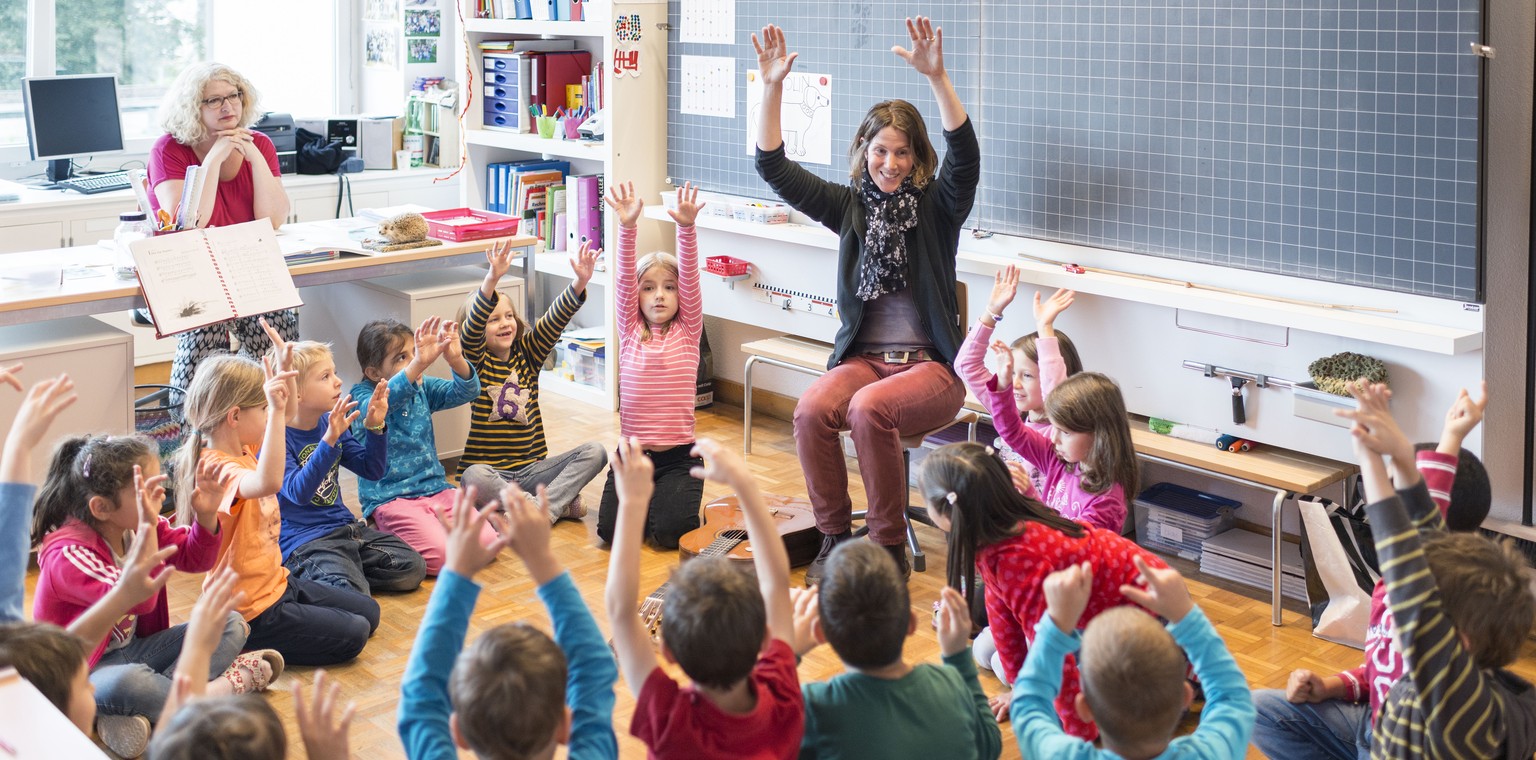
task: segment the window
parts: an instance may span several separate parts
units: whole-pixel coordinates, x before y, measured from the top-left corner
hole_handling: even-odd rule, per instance
[[[27,144],[20,81],[29,71],[50,74],[117,73],[125,141],[129,152],[147,152],[150,143],[162,133],[155,118],[163,92],[185,66],[200,60],[217,59],[239,70],[261,90],[263,108],[303,115],[329,115],[352,101],[350,78],[350,40],[338,39],[337,29],[350,28],[348,4],[313,0],[271,0],[257,4],[243,0],[0,0],[0,160],[26,160]]]

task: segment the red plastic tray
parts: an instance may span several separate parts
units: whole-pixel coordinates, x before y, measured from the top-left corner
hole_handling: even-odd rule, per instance
[[[465,207],[428,212],[421,214],[427,220],[429,237],[458,242],[508,236],[517,234],[521,220],[515,217]]]
[[[705,270],[716,275],[727,277],[745,275],[749,273],[751,266],[750,262],[729,256],[714,256],[705,258]]]

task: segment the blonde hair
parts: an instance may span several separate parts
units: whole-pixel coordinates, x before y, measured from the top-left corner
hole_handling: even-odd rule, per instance
[[[635,271],[636,287],[645,273],[655,267],[659,266],[669,271],[674,278],[680,278],[680,264],[678,259],[672,254],[662,251],[658,251],[643,256],[636,264]],[[649,341],[653,337],[650,324],[642,312],[640,321],[641,327],[641,342]],[[672,319],[676,318],[676,311]]]
[[[224,423],[230,410],[260,407],[267,403],[264,391],[265,377],[262,367],[250,358],[224,353],[201,362],[185,394],[184,414],[188,437],[176,456],[176,519],[178,525],[190,525],[193,519],[190,500],[195,481],[196,470],[208,438]]]
[[[884,128],[892,127],[904,133],[908,139],[913,156],[913,168],[910,176],[914,187],[923,188],[933,179],[938,166],[937,154],[929,139],[924,121],[920,113],[911,103],[901,100],[889,100],[878,103],[871,107],[857,130],[850,149],[850,177],[854,183],[860,182],[867,169],[867,147]]]
[[[311,368],[317,363],[323,360],[331,360],[334,366],[334,359],[331,344],[312,341],[296,341],[288,344],[292,346],[291,369],[297,372],[297,379],[302,382]],[[279,353],[277,347],[273,346],[267,353],[267,358],[276,363]]]
[[[201,117],[204,86],[213,81],[222,81],[235,87],[240,93],[242,106],[240,127],[249,127],[261,118],[259,93],[249,80],[228,66],[217,62],[203,62],[191,65],[181,72],[168,88],[162,100],[158,115],[160,126],[179,143],[190,146],[206,140],[210,135]]]
[[[1080,680],[1082,693],[1092,711],[1094,720],[1105,737],[1124,747],[1149,747],[1166,746],[1185,707],[1183,698],[1186,668],[1185,655],[1168,631],[1146,612],[1131,606],[1119,606],[1104,611],[1091,620],[1082,635]]]
[[[1056,386],[1045,400],[1045,411],[1053,426],[1069,432],[1090,433],[1094,436],[1093,445],[1079,468],[1086,469],[1081,480],[1083,489],[1089,493],[1101,493],[1118,483],[1123,487],[1125,500],[1133,499],[1137,494],[1138,466],[1129,428],[1128,415],[1120,389],[1114,381],[1102,373],[1082,372],[1071,376]]]
[[[514,338],[514,342],[528,333],[531,328],[514,305],[497,290],[494,294],[494,300],[491,307],[492,313],[503,300],[508,300],[509,312],[517,326],[517,332]],[[460,306],[456,312],[455,319],[461,327],[466,324],[469,316],[479,295],[478,291],[474,291],[469,296]]]

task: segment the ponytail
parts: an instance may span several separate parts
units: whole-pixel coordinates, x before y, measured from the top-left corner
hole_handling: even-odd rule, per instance
[[[969,606],[974,604],[976,592],[974,577],[978,550],[1018,535],[1021,523],[1034,522],[1078,539],[1087,533],[1081,525],[1062,516],[1039,501],[1018,492],[1006,467],[991,448],[975,442],[962,442],[939,447],[924,459],[921,476],[921,490],[929,511],[950,521],[946,575],[948,585],[961,590]]]
[[[189,525],[194,520],[190,501],[195,481],[197,467],[206,445],[205,437],[210,437],[224,424],[231,409],[257,407],[266,403],[264,391],[265,376],[262,367],[250,358],[229,354],[222,354],[210,358],[201,363],[185,394],[184,417],[189,432],[186,441],[176,454],[176,521],[178,525]]]
[[[155,459],[158,451],[156,444],[141,435],[119,436],[96,435],[71,437],[61,442],[55,450],[45,482],[39,492],[32,523],[31,540],[34,546],[40,544],[45,536],[74,518],[94,527],[96,520],[90,509],[90,498],[99,496],[114,502],[123,488],[133,486],[133,467]]]
[[[179,526],[191,525],[194,517],[191,507],[191,494],[195,486],[196,472],[203,450],[202,437],[201,433],[193,432],[186,439],[175,455],[175,486],[174,490],[175,504],[175,523]]]

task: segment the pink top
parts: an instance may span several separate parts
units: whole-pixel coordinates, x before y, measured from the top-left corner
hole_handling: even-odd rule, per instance
[[[71,519],[44,537],[38,553],[39,574],[34,599],[34,619],[66,627],[109,592],[118,581],[122,571],[103,537],[88,525],[76,519]],[[179,550],[169,558],[168,564],[183,572],[202,573],[214,566],[221,538],[196,524],[176,528],[162,517],[156,527],[160,547],[175,545]],[[93,667],[112,642],[126,642],[136,636],[149,636],[169,628],[168,593],[163,589],[130,610],[114,626],[108,637],[98,642],[86,642],[92,646],[87,662]]]
[[[978,320],[963,343],[957,356],[956,365],[958,373],[978,399],[982,399],[996,386],[996,376],[986,368],[984,360],[995,329]],[[1060,354],[1059,341],[1056,337],[1036,337],[1036,348],[1042,401],[1067,377],[1065,364]],[[1045,480],[1041,470],[1015,452],[1011,444],[1004,440],[1009,449],[1004,458],[1022,460],[1038,495],[1045,492]],[[1036,422],[1018,414],[1016,403],[1008,407],[1016,416],[1020,416],[1025,426],[1049,439],[1053,430],[1049,420]]]
[[[1153,567],[1166,567],[1163,561],[1115,532],[1088,527],[1081,538],[1074,538],[1036,522],[1025,522],[1022,534],[978,549],[976,565],[983,579],[988,620],[1002,666],[1004,683],[1013,683],[1035,638],[1036,626],[1048,607],[1042,583],[1048,574],[1088,560],[1093,566],[1092,588],[1087,607],[1078,624],[1081,629],[1103,610],[1131,603],[1118,591],[1123,584],[1135,584],[1138,572],[1131,558],[1140,555]],[[1080,690],[1075,657],[1068,656],[1064,663],[1062,690],[1054,702],[1065,732],[1090,741],[1096,734],[1096,727],[1078,717],[1073,703]]]
[[[242,161],[234,179],[218,183],[214,210],[205,227],[227,226],[254,220],[254,179],[249,161]],[[148,177],[151,189],[166,181],[184,180],[188,166],[200,164],[200,160],[190,146],[183,145],[167,134],[160,137],[152,147],[148,160]],[[272,175],[276,177],[280,172],[275,146],[264,133],[253,133],[253,142],[265,158]],[[149,200],[159,210],[159,199],[151,191]],[[175,209],[165,209],[173,214]]]
[[[695,398],[703,319],[695,227],[678,225],[676,234],[679,269],[676,316],[663,332],[652,328],[650,340],[642,341],[642,331],[646,324],[639,312],[640,295],[636,275],[636,229],[620,226],[616,271],[614,275],[619,341],[620,435],[635,437],[643,446],[660,449],[692,443],[695,439]]]
[[[1373,723],[1390,689],[1406,672],[1406,663],[1396,643],[1394,619],[1388,606],[1385,583],[1378,580],[1372,595],[1370,621],[1367,630],[1364,663],[1354,669],[1336,674],[1343,679],[1347,690],[1346,700],[1355,703],[1369,701],[1371,719]],[[1457,471],[1458,457],[1433,451],[1421,451],[1416,453],[1416,465],[1432,498],[1443,517],[1449,506],[1451,489]]]

